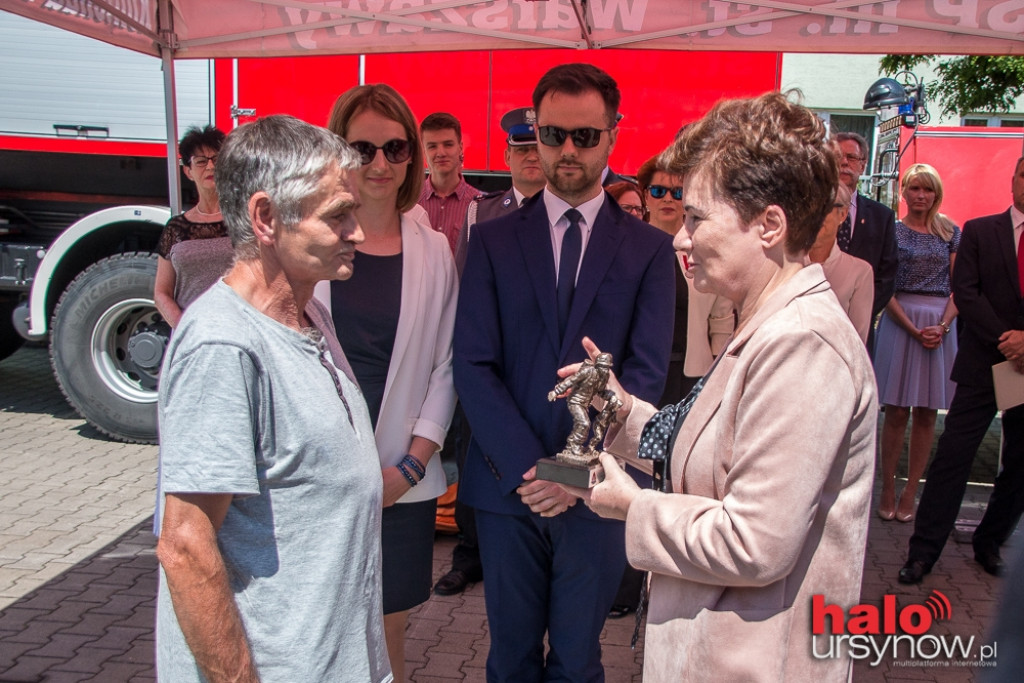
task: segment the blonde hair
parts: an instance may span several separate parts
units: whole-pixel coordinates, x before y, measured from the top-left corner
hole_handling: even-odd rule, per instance
[[[942,182],[935,168],[927,164],[919,163],[909,167],[901,181],[901,194],[905,194],[906,190],[912,183],[917,182],[926,188],[935,191],[935,201],[926,216],[925,225],[930,233],[939,237],[944,241],[949,242],[953,236],[953,222],[947,217],[939,212],[943,197],[943,187]]]

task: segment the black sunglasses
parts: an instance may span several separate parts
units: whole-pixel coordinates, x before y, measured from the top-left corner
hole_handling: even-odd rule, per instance
[[[681,201],[683,196],[683,188],[678,186],[670,188],[660,185],[651,185],[648,190],[653,198],[660,199],[664,197],[669,191],[674,200]]]
[[[384,156],[387,161],[395,164],[402,163],[410,159],[412,152],[411,146],[408,140],[400,139],[392,139],[379,146],[367,141],[354,141],[348,143],[360,156],[361,165],[369,165],[374,159],[378,150],[383,151]]]
[[[555,126],[541,126],[537,128],[539,141],[546,146],[557,147],[562,146],[567,138],[571,138],[574,146],[578,148],[592,148],[598,145],[603,132],[610,131],[615,127],[601,129],[586,127],[568,130]]]

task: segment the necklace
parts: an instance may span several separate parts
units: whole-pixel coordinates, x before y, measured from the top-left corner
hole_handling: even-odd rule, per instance
[[[198,204],[193,208],[199,215],[206,216],[216,216],[221,214],[221,211],[218,209],[217,211],[210,213],[205,212],[200,209]]]

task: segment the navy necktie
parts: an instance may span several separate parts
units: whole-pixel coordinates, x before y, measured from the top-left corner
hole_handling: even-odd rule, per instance
[[[839,248],[844,252],[848,252],[851,239],[851,225],[849,213],[838,229],[836,238]]]
[[[578,210],[571,208],[563,214],[569,221],[569,225],[563,236],[560,253],[557,287],[558,318],[560,338],[564,336],[575,285],[576,276],[581,250],[581,230],[579,222],[582,216]]]

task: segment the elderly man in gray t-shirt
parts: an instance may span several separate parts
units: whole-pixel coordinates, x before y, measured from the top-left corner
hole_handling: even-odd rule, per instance
[[[221,150],[216,171],[222,209],[235,252],[235,263],[227,275],[187,309],[172,339],[162,370],[159,403],[162,508],[157,552],[161,564],[157,624],[157,677],[167,681],[366,681],[387,683],[392,680],[384,644],[380,581],[380,531],[382,479],[368,412],[324,308],[311,297],[317,281],[350,277],[354,248],[364,237],[353,215],[359,195],[347,175],[359,165],[356,154],[332,134],[289,117],[272,116],[234,130]]]

